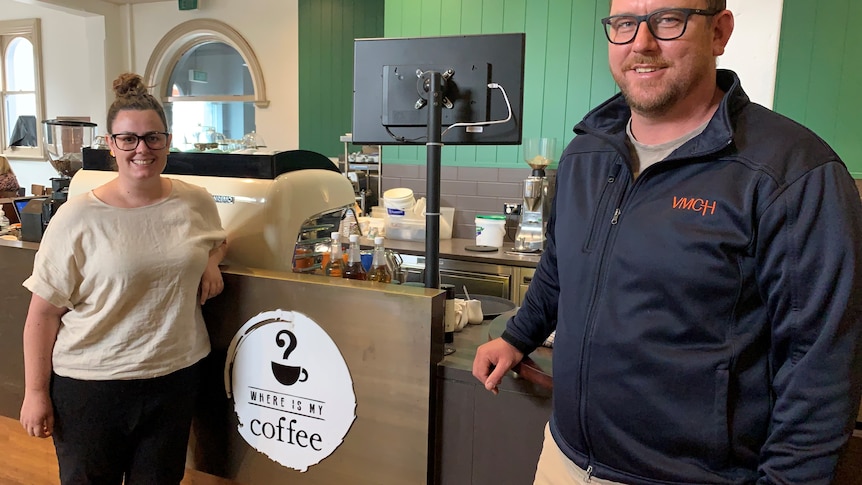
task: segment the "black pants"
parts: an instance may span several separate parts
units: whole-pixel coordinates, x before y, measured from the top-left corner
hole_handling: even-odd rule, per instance
[[[179,484],[184,475],[186,451],[202,366],[201,362],[163,377],[149,379],[107,381],[87,381],[52,375],[51,391],[55,417],[54,442],[58,458],[61,483],[65,485],[121,485],[125,478],[125,485],[158,485]]]

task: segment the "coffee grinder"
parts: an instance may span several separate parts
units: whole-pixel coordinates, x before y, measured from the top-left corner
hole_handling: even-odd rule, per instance
[[[48,155],[48,160],[60,176],[50,179],[52,192],[49,197],[42,199],[35,199],[25,208],[22,220],[22,239],[28,241],[39,242],[51,218],[60,206],[67,200],[69,184],[73,175],[83,167],[82,147],[89,147],[93,141],[96,124],[86,121],[57,119],[43,121],[44,133],[44,141]],[[38,210],[30,205],[39,204]]]
[[[539,253],[545,248],[545,232],[551,204],[547,179],[545,169],[556,157],[556,138],[533,138],[525,140],[524,147],[524,160],[532,169],[531,175],[524,181],[523,202],[518,228],[515,237],[514,251],[521,253]]]

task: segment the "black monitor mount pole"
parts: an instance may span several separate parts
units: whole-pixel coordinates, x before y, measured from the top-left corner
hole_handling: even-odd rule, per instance
[[[425,288],[439,288],[440,283],[439,274],[440,201],[442,133],[442,108],[444,101],[445,85],[449,76],[430,69],[422,74],[423,84],[428,97],[428,111],[426,157],[426,190],[427,194],[426,209],[425,272]]]

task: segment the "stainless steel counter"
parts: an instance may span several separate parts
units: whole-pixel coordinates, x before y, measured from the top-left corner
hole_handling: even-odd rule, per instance
[[[479,294],[505,298],[519,305],[540,259],[540,254],[512,254],[513,244],[508,244],[494,252],[484,252],[468,251],[467,247],[475,245],[475,239],[449,239],[440,241],[439,252],[440,283],[454,284],[459,294],[464,286],[472,294]],[[408,282],[420,282],[424,280],[423,275],[425,260],[425,241],[407,241],[386,239],[385,246],[401,254]],[[373,247],[373,242],[363,237],[360,241],[363,246]]]
[[[467,251],[466,247],[475,245],[475,239],[449,239],[440,241],[439,252],[441,258],[470,262],[492,264],[519,267],[535,268],[539,261],[540,255],[528,254],[520,255],[507,253],[514,249],[513,243],[507,243],[496,252],[481,252]],[[385,239],[386,247],[404,254],[420,256],[425,256],[425,241],[406,241],[390,239]],[[363,237],[362,245],[373,246],[373,242]]]

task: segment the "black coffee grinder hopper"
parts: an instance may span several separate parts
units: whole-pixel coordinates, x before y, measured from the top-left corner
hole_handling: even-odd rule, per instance
[[[83,147],[89,147],[93,142],[96,124],[87,121],[54,119],[43,121],[43,138],[48,156],[48,160],[60,176],[50,179],[52,192],[46,199],[33,199],[22,212],[22,239],[26,241],[39,242],[50,220],[62,204],[67,200],[69,187],[72,177],[83,165],[83,158],[82,153]]]

